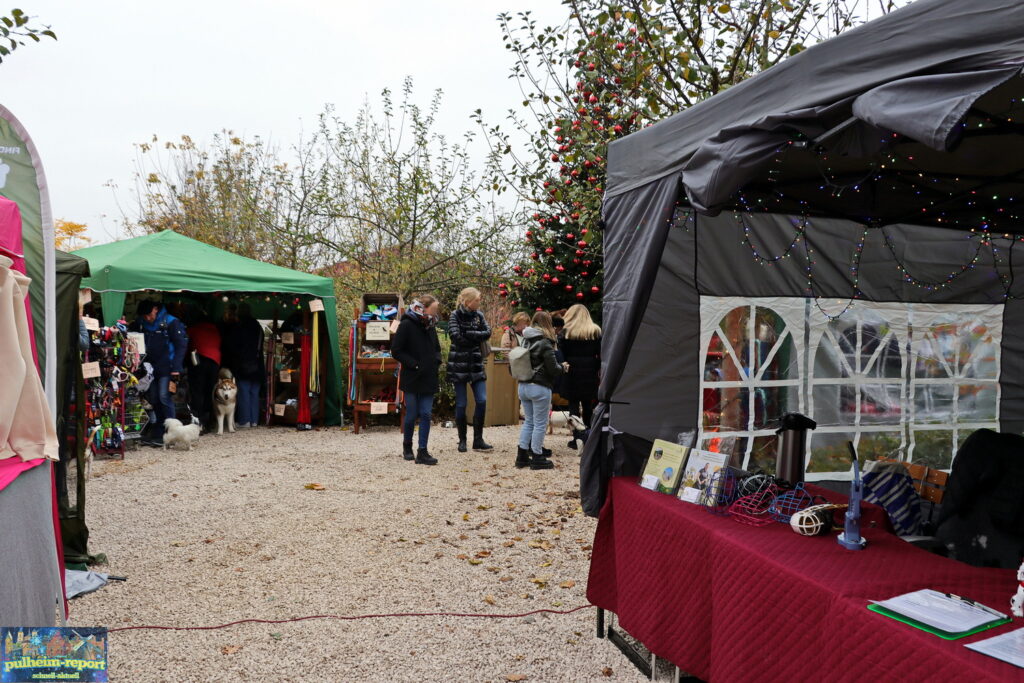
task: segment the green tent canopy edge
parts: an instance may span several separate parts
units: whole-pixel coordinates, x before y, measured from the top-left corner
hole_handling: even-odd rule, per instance
[[[168,230],[77,250],[74,254],[88,260],[92,276],[82,279],[81,286],[100,294],[105,325],[112,325],[123,316],[126,293],[147,290],[170,292],[186,291],[200,293],[231,292],[266,292],[294,294],[323,300],[331,357],[327,375],[326,410],[325,425],[341,425],[341,360],[334,283],[332,279],[265,263],[229,252]]]

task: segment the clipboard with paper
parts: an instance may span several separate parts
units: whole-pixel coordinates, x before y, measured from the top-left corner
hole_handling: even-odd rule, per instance
[[[1010,617],[993,609],[962,597],[929,589],[924,589],[880,601],[874,601],[866,607],[870,610],[948,640],[961,638],[1010,622]]]

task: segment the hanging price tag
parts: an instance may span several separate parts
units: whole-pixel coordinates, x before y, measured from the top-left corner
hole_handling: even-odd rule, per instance
[[[282,343],[288,345],[294,345],[294,332],[282,332],[281,337]]]
[[[390,326],[389,330],[391,334],[395,334],[397,331],[399,327],[400,322],[397,320],[390,322]]]
[[[98,362],[91,362],[82,364],[83,378],[86,379],[97,378],[101,376],[100,365]]]
[[[309,307],[311,312],[320,312],[324,311],[324,305],[322,300],[318,299],[314,299],[309,302]]]
[[[387,414],[388,408],[388,403],[384,402],[371,402],[370,407],[370,414],[376,415],[379,414]]]
[[[281,383],[289,383],[292,381],[290,372],[286,370],[281,370],[279,376]]]
[[[285,404],[274,404],[274,416],[284,416],[286,407]]]
[[[90,303],[92,300],[92,289],[80,289],[78,295],[78,302],[80,306]]]
[[[389,329],[390,325],[388,322],[367,322],[365,338],[368,341],[389,341],[390,337],[390,333]]]
[[[144,355],[146,352],[145,337],[143,333],[135,332],[128,332],[128,338],[134,342],[138,353]]]
[[[92,331],[98,331],[100,328],[99,321],[95,318],[85,316],[84,315],[82,319],[86,329]]]

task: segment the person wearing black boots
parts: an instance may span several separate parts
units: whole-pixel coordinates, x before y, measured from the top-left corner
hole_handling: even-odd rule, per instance
[[[533,470],[554,468],[553,462],[549,458],[550,452],[543,448],[543,444],[551,407],[552,388],[556,379],[564,372],[565,366],[557,363],[554,346],[556,337],[549,314],[543,310],[534,314],[530,327],[524,330],[524,346],[528,349],[533,376],[529,381],[520,381],[518,391],[525,418],[521,429],[515,466],[519,468],[528,467]]]
[[[454,384],[456,424],[458,431],[458,449],[459,453],[467,451],[467,425],[466,410],[468,401],[467,386],[473,391],[475,405],[473,423],[473,437],[472,448],[476,451],[488,451],[494,448],[483,439],[483,428],[486,410],[486,380],[483,345],[490,345],[491,330],[479,309],[482,299],[480,291],[471,286],[460,291],[457,307],[450,316],[448,332],[451,339],[447,368],[447,378]]]
[[[392,343],[392,355],[400,364],[400,388],[404,393],[406,409],[403,436],[403,456],[405,460],[415,460],[416,464],[436,465],[438,461],[428,453],[428,442],[434,396],[439,389],[438,372],[441,361],[440,345],[435,327],[438,311],[438,302],[432,295],[421,295],[411,305],[403,316]],[[417,451],[414,457],[412,447],[414,432],[417,420],[420,426]]]

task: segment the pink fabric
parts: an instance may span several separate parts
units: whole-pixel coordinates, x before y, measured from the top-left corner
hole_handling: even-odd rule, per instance
[[[23,472],[39,465],[46,461],[42,458],[28,461],[23,461],[19,458],[11,457],[10,458],[0,459],[0,490],[2,490],[12,482]]]
[[[0,196],[0,250],[14,262],[11,268],[23,274],[27,274],[24,253],[22,229],[22,222],[18,205],[13,201]],[[34,361],[38,370],[39,364],[33,325],[30,301],[26,296],[25,304],[29,330],[29,337]]]
[[[587,594],[592,603],[616,613],[622,627],[662,658],[707,681],[972,681],[1023,680],[1019,668],[967,649],[963,645],[1024,626],[1024,619],[960,640],[948,641],[866,610],[868,603],[926,587],[965,596],[1004,611],[1017,583],[1013,570],[977,568],[927,553],[876,527],[861,531],[870,544],[864,551],[848,551],[837,545],[835,532],[823,537],[803,538],[780,523],[759,527],[746,526],[667,496],[642,489],[633,478],[613,478],[595,536]]]

